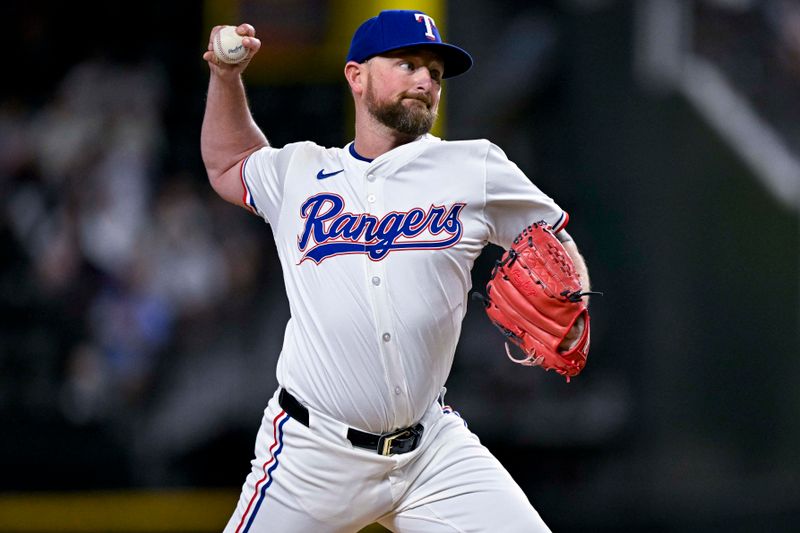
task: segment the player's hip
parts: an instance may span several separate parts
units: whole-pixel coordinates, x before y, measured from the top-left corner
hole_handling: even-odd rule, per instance
[[[383,433],[373,433],[361,430],[307,405],[303,399],[292,394],[287,389],[279,388],[270,401],[263,420],[260,435],[267,441],[273,432],[275,417],[285,417],[289,419],[292,428],[309,440],[309,445],[314,445],[336,454],[352,454],[359,460],[383,465],[396,463],[386,461],[386,458],[413,455],[436,434],[441,419],[451,413],[452,409],[443,405],[439,399],[428,405],[421,416],[408,426]]]
[[[313,409],[298,410],[278,390],[269,402],[258,434],[252,468],[245,483],[232,525],[244,531],[248,524],[256,525],[265,520],[287,520],[293,523],[301,516],[328,524],[352,525],[371,522],[402,505],[411,480],[418,478],[420,468],[430,468],[432,462],[436,462],[437,436],[447,431],[447,441],[453,437],[454,426],[462,428],[457,433],[468,433],[461,419],[440,403],[432,403],[418,423],[420,433],[418,441],[406,450],[403,436],[399,437],[400,447],[395,446],[395,440],[373,450],[353,444],[350,429],[347,425]],[[397,452],[386,455],[378,452],[384,451]]]

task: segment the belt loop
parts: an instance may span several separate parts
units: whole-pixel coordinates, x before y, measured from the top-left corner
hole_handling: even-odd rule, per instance
[[[293,418],[307,427],[309,427],[309,411],[293,396],[284,388],[281,388],[279,396],[279,404],[283,410]]]

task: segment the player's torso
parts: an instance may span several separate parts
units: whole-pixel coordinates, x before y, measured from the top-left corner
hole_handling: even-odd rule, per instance
[[[308,149],[294,158],[286,177],[279,223],[280,238],[298,237],[291,251],[297,263],[311,262],[320,265],[342,255],[361,254],[375,263],[411,251],[416,262],[429,262],[432,266],[445,261],[442,254],[420,254],[412,252],[454,249],[451,256],[467,264],[485,243],[487,235],[482,213],[485,191],[478,152],[483,147],[477,143],[465,143],[461,149],[454,143],[428,141],[402,146],[371,162],[360,160],[348,149]]]
[[[277,236],[283,257],[285,275],[295,280],[301,291],[316,295],[340,293],[339,306],[352,302],[361,309],[376,291],[387,294],[389,308],[411,323],[417,319],[423,325],[448,318],[461,304],[470,286],[470,271],[475,259],[487,242],[487,229],[483,218],[484,188],[477,143],[464,143],[464,147],[438,141],[426,141],[403,146],[370,163],[357,159],[349,149],[313,150],[309,159],[291,167],[287,176]]]
[[[386,417],[412,417],[429,400],[412,395],[435,395],[449,372],[470,285],[470,268],[486,242],[487,230],[483,215],[485,188],[481,157],[486,144],[478,142],[452,143],[425,141],[403,146],[370,163],[359,159],[348,149],[324,149],[310,144],[297,152],[287,170],[279,219],[272,222],[293,315],[288,350],[311,354],[323,366],[331,364],[351,388],[363,388],[364,397],[383,392],[389,401],[376,408]],[[342,413],[350,419],[354,413]]]

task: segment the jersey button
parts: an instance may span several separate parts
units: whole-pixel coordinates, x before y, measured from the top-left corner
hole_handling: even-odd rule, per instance
[[[387,332],[382,335],[382,338],[384,342],[389,342],[391,339],[391,334]]]
[[[394,392],[396,395],[400,395],[401,393],[401,389],[398,385],[396,388],[395,386]]]
[[[374,182],[376,178],[377,177],[373,174],[368,174],[367,176],[367,180],[371,182]]]
[[[373,285],[378,286],[380,285],[381,281],[380,277],[376,276],[375,276],[371,279]]]
[[[367,198],[368,202],[372,203],[375,202],[376,198],[374,194],[369,194]]]

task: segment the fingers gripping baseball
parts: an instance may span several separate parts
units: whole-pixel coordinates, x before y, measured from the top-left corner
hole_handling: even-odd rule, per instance
[[[253,26],[245,23],[235,27],[219,25],[214,27],[211,31],[207,50],[203,55],[203,59],[207,61],[212,72],[216,74],[234,73],[239,74],[246,68],[252,58],[260,49],[261,41],[255,37],[255,30]]]

